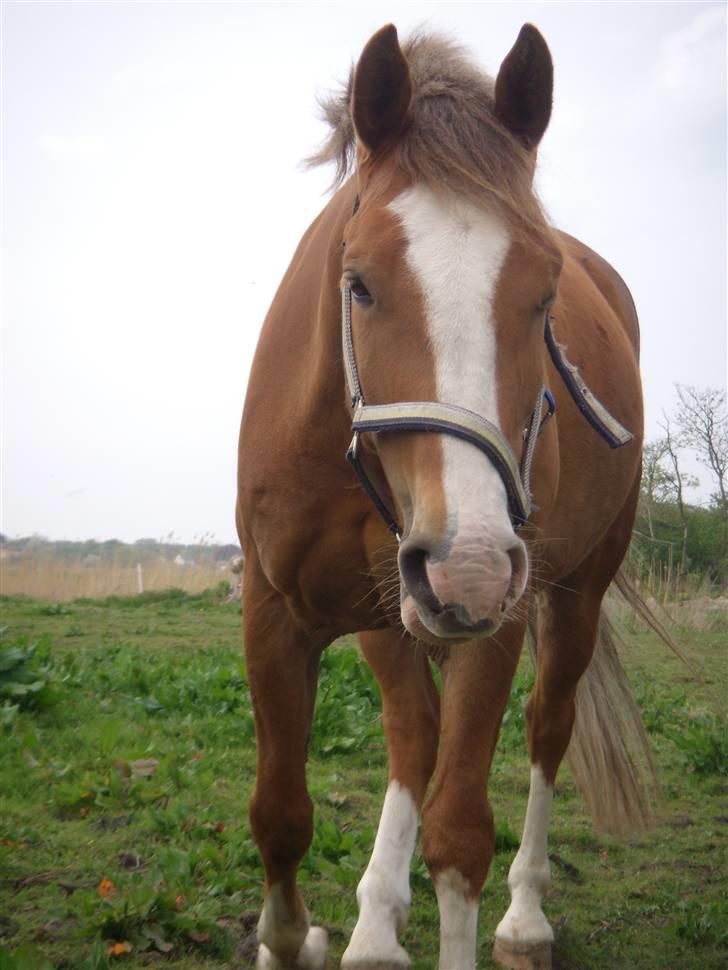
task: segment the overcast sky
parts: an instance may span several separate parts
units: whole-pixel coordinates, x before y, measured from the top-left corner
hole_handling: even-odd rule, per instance
[[[175,3],[37,3],[4,1],[2,17],[2,531],[12,536],[36,532],[52,538],[135,538],[173,533],[184,540],[211,533],[220,542],[232,541],[237,433],[251,359],[264,314],[300,235],[324,204],[331,171],[305,172],[298,164],[324,137],[315,99],[342,78],[372,32],[391,20],[403,34],[424,21],[464,42],[493,74],[526,20],[538,25],[550,45],[555,65],[554,114],[540,152],[539,191],[555,224],[580,237],[614,263],[632,289],[641,318],[648,436],[656,436],[662,409],[675,407],[674,383],[726,387],[726,8],[724,3]]]

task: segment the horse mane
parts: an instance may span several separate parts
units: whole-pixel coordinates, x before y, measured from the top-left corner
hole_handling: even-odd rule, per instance
[[[542,238],[549,233],[546,218],[532,185],[534,158],[496,117],[494,107],[494,80],[479,68],[460,45],[441,35],[416,32],[401,45],[408,64],[412,86],[409,123],[392,151],[401,170],[414,182],[421,182],[433,189],[465,197],[480,208],[497,207],[514,227],[529,228]],[[352,67],[347,83],[337,92],[320,100],[323,118],[332,129],[319,151],[305,160],[311,166],[334,162],[337,168],[333,186],[337,187],[354,171],[356,163],[356,138],[350,109],[354,74]]]

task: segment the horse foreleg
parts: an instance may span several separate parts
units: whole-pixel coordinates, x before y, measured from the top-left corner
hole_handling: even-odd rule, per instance
[[[496,930],[493,956],[497,963],[514,970],[550,970],[553,931],[542,910],[542,900],[550,882],[547,842],[554,783],[559,766],[568,746],[574,721],[576,687],[592,656],[597,633],[601,596],[592,596],[584,589],[578,594],[567,589],[554,589],[549,595],[550,603],[540,602],[537,641],[537,673],[535,685],[526,707],[526,715],[531,771],[530,790],[521,844],[509,872],[508,882],[511,893],[511,904]]]
[[[487,795],[487,780],[501,722],[523,639],[524,626],[520,622],[507,625],[491,639],[452,647],[448,658],[443,664],[441,730],[437,764],[431,793],[423,812],[423,854],[434,882],[440,913],[440,970],[474,970],[476,957],[478,900],[493,856],[495,841],[493,817]]]
[[[280,596],[269,587],[252,555],[246,564],[243,605],[247,672],[254,708],[257,742],[257,772],[255,789],[250,804],[251,827],[262,857],[265,873],[265,896],[257,931],[259,943],[256,970],[323,970],[326,964],[327,934],[322,928],[310,927],[308,913],[296,885],[296,869],[311,842],[313,830],[313,807],[307,791],[305,764],[316,690],[320,646],[297,628]]]
[[[493,957],[495,962],[514,970],[550,970],[553,931],[541,908],[543,897],[550,883],[550,868],[547,853],[547,839],[553,793],[553,780],[548,780],[539,764],[532,764],[529,796],[521,844],[509,871],[508,882],[511,893],[511,905],[496,929]]]
[[[493,955],[496,962],[513,970],[550,970],[553,930],[542,911],[542,899],[550,881],[547,840],[554,784],[559,766],[570,742],[576,711],[575,702],[577,686],[592,657],[597,639],[602,598],[621,560],[629,540],[630,518],[626,516],[616,522],[601,545],[582,563],[577,571],[541,595],[538,601],[537,648],[537,677],[526,710],[529,751],[531,762],[531,784],[521,845],[509,872],[508,882],[511,893],[511,905],[496,929]]]
[[[359,918],[348,947],[342,958],[342,970],[401,970],[409,965],[409,957],[397,941],[406,926],[410,902],[409,871],[417,834],[418,814],[435,762],[437,747],[439,700],[426,657],[411,639],[395,631],[378,631],[360,635],[361,648],[379,682],[383,705],[383,719],[389,755],[389,782],[371,860],[357,890]]]

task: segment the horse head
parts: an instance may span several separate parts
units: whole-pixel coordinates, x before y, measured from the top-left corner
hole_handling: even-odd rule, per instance
[[[505,60],[494,84],[484,79],[476,89],[471,76],[464,78],[462,90],[481,101],[458,118],[459,91],[439,84],[425,45],[415,39],[402,51],[394,26],[385,27],[370,39],[354,71],[350,89],[350,110],[356,144],[358,195],[342,244],[342,284],[348,296],[349,369],[354,371],[353,405],[357,407],[357,389],[373,414],[380,405],[403,405],[386,412],[390,423],[362,422],[362,461],[381,467],[398,532],[402,622],[413,635],[429,641],[458,640],[493,634],[526,589],[529,569],[526,545],[516,530],[529,511],[518,507],[517,495],[530,508],[523,468],[534,422],[539,423],[544,380],[543,321],[554,299],[562,260],[531,187],[537,147],[551,112],[552,68],[547,46],[536,29],[526,25]],[[465,433],[479,418],[488,430],[493,449]]]

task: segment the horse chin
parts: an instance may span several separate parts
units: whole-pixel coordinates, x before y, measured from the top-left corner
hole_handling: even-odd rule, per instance
[[[496,621],[488,621],[480,624],[474,629],[459,625],[455,616],[448,611],[441,614],[435,614],[425,605],[417,602],[412,595],[403,591],[401,603],[401,619],[406,630],[416,639],[435,646],[449,645],[456,646],[477,639],[482,639],[493,635],[500,627],[506,614]]]

